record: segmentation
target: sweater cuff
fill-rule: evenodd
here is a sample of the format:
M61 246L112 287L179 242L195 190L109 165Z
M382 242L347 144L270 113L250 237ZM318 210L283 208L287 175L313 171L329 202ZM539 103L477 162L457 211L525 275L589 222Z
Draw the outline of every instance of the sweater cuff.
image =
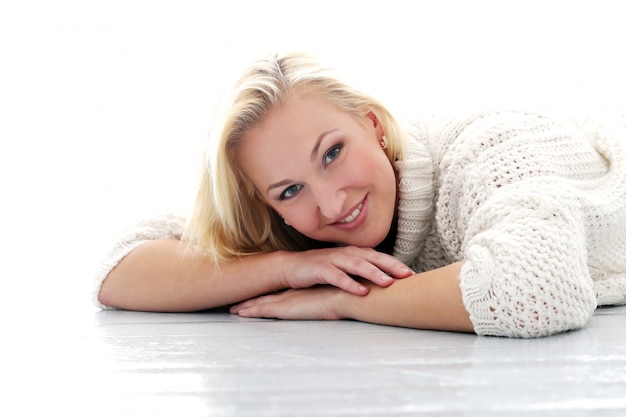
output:
M113 309L112 307L102 304L99 300L98 296L102 285L111 270L117 266L120 261L136 248L150 241L161 239L181 240L186 220L184 216L172 213L168 213L149 219L143 221L121 233L115 241L112 249L102 261L100 266L97 271L93 285L91 297L95 306L101 309Z

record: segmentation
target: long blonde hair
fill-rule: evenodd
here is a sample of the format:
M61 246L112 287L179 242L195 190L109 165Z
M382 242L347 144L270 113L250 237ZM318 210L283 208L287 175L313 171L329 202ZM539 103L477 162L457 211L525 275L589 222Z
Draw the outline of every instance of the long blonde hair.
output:
M402 159L404 134L400 125L386 108L375 99L342 83L328 68L322 66L308 55L300 53L290 53L283 56L273 55L255 62L239 79L223 109L223 115L209 137L201 169L200 180L194 207L182 238L206 250L215 260L251 254L279 250L301 250L324 246L323 242L312 241L285 224L274 211L264 202L255 188L236 163L236 151L247 132L261 124L269 113L280 106L289 96L297 94L314 94L325 98L342 110L358 116L364 116L371 111L379 120L384 130L387 142L386 151L390 162Z

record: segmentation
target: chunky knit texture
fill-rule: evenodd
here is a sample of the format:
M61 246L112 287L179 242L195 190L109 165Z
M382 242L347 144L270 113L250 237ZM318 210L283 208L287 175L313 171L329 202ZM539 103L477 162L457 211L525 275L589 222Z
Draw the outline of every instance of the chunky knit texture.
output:
M408 150L403 160L396 163L399 179L398 231L394 254L417 271L426 271L461 260L465 262L459 278L465 306L478 334L515 337L537 337L583 327L598 305L626 304L626 156L620 142L626 142L626 130L609 131L590 122L583 122L578 126L558 123L538 115L515 112L494 112L465 117L422 118L412 123ZM99 270L93 296L96 306L107 308L98 302L97 293L108 272L128 253L146 241L161 238L180 239L185 218L171 215L149 220L123 234Z
M598 305L626 303L626 157L620 143L610 132L590 123L577 128L559 124L539 115L511 112L478 114L464 119L455 118L423 119L415 122L408 155L398 166L400 174L400 198L398 235L394 254L417 271L429 270L460 260L465 260L460 276L463 301L478 334L519 337L537 337L582 327Z

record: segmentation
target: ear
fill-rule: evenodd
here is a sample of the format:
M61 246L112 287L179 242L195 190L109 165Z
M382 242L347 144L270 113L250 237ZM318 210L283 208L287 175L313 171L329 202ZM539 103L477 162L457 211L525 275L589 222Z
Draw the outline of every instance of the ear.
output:
M378 118L374 113L374 112L370 110L367 114L366 116L372 124L373 127L376 133L376 137L380 140L381 137L385 134L384 129Z

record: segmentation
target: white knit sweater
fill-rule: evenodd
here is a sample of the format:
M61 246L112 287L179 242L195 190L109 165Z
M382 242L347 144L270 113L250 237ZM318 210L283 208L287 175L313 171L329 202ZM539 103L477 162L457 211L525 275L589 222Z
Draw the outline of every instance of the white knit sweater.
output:
M621 140L589 121L577 128L557 123L542 116L515 112L498 112L458 118L423 119L415 122L409 151L404 161L399 163L400 183L399 225L394 254L417 271L429 270L460 260L465 260L460 276L463 301L478 334L521 337L537 337L583 327L597 305L626 304L626 154L620 141L626 141L626 130L621 131Z
M398 234L393 254L417 271L429 270L460 260L465 260L459 279L465 306L478 334L518 337L537 337L583 327L598 305L626 304L626 153L612 133L590 122L578 127L557 123L538 115L514 112L493 112L466 117L423 118L412 123L408 150L404 160L396 163L399 176ZM159 238L180 239L185 220L181 216L167 215L147 221L123 234L98 271L93 297L98 307L97 293L108 272L129 252L146 241ZM626 130L621 130L622 140L626 141Z

